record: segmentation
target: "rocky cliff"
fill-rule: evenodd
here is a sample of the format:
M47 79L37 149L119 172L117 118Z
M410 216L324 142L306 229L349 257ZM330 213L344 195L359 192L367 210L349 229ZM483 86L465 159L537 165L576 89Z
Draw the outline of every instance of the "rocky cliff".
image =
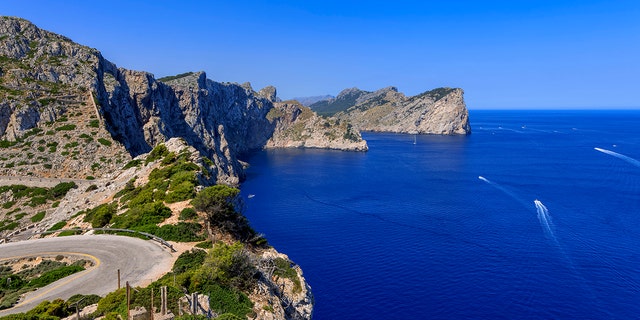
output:
M357 130L421 134L470 134L471 130L469 123L468 111L463 98L463 90L458 88L439 88L408 98L394 87L388 87L373 92L369 92L353 88L342 91L336 98L315 103L309 107L321 113L333 115L341 120L350 122Z
M267 87L256 93L249 84L221 83L207 79L205 72L184 74L159 81L150 73L119 68L104 58L97 50L80 45L67 38L38 28L26 20L0 16L0 122L0 138L4 141L2 145L14 158L1 159L5 175L32 172L50 175L54 174L77 178L109 172L133 157L149 151L154 146L173 137L181 137L215 164L212 182L238 184L242 176L243 166L237 158L242 153L265 147L275 131L297 133L286 126L298 125L296 119L266 116L278 105L275 87ZM300 136L295 136L291 143L287 143L287 135L278 134L278 146L307 146L354 150L362 150L365 144L358 133L347 132L347 126L328 127L306 123L305 125L321 131L309 136L313 141L300 143ZM74 145L63 151L49 146L52 141ZM23 159L20 150L33 148L31 158ZM325 134L336 139L318 142ZM44 141L43 149L34 148L39 141ZM93 159L104 157L104 161L91 163ZM61 170L70 163L75 169ZM49 159L39 161L31 161L40 158ZM315 116L315 121L325 121Z
M302 105L296 101L285 101L287 102L276 103L274 108L267 114L267 118L271 121L276 124L274 130L272 137L266 143L266 148L289 148L294 147L321 148L360 151L367 151L367 145L360 135L348 122L339 120L334 118L322 118L310 109Z

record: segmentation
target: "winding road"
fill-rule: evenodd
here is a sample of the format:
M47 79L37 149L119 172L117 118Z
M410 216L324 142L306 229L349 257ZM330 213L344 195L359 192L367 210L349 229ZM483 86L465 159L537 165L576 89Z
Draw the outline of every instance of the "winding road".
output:
M117 289L118 284L117 270L120 269L122 287L127 280L133 286L147 284L171 269L173 260L171 254L153 242L130 237L109 235L83 235L77 236L39 239L8 243L0 245L0 263L4 261L22 257L63 255L70 256L79 256L94 262L94 266L88 269L57 281L47 286L26 294L19 304L10 309L0 310L0 316L28 311L44 300L67 299L75 294L96 294L102 296Z

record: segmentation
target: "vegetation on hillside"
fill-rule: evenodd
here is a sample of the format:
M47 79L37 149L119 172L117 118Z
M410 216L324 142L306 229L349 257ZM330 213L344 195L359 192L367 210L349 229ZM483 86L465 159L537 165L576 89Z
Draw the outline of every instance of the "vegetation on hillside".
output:
M363 94L369 93L368 92L359 90L350 94L344 95L339 95L336 99L322 100L317 102L310 105L309 107L319 115L324 116L332 116L339 112L344 111L356 104L356 100Z
M163 82L167 82L178 79L186 77L190 75L194 74L194 72L187 72L179 74L172 76L170 76L162 77L156 80Z
M79 260L72 264L59 261L63 258L60 256L55 258L46 258L38 263L32 263L35 258L16 264L22 266L20 270L16 270L7 263L0 266L0 309L4 309L12 307L18 300L22 294L45 286L74 273L84 270L84 267L87 262L86 260Z

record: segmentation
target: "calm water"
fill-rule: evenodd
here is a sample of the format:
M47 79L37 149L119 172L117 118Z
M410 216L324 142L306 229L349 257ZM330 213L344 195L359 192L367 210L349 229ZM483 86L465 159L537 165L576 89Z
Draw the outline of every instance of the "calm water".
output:
M259 152L248 159L252 166L242 187L242 195L256 195L246 201L246 214L255 228L266 235L271 244L301 265L317 299L314 319L640 319L640 161L640 112L475 111L471 113L473 135L466 137L418 136L414 146L414 136L390 134L364 134L371 151L360 153L319 150L282 150Z

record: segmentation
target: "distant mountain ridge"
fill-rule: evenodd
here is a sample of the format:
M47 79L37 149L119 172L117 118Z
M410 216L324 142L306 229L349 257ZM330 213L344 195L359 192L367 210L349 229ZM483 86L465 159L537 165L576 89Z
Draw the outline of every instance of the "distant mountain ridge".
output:
M407 97L396 88L391 86L371 92L353 88L345 89L334 98L316 102L309 107L323 116L333 116L352 123L356 129L365 131L430 134L461 134L465 135L471 133L467 108L463 98L463 90L458 88L437 88L415 96Z
M303 105L308 107L313 104L320 101L327 100L334 98L334 96L330 95L319 95L319 96L299 97L295 97L289 100L295 100L299 102Z

